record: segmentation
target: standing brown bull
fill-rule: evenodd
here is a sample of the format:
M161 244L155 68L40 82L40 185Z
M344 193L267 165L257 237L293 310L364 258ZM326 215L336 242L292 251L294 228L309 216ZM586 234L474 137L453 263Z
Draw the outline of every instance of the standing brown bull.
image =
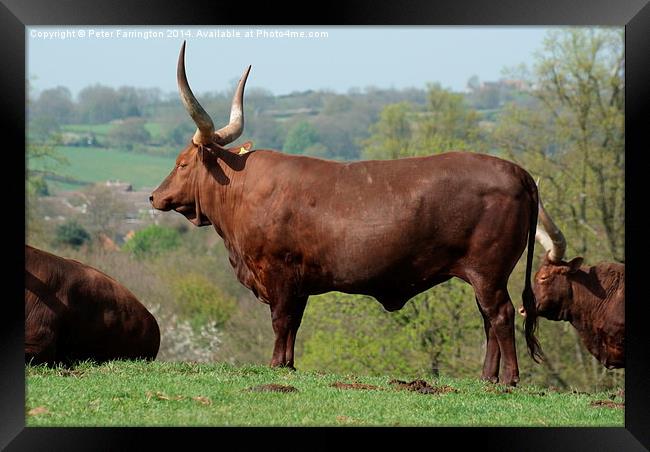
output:
M154 317L129 290L107 275L94 268L71 259L66 259L26 245L25 252L25 362L54 364L59 363L68 364L73 361L90 359L99 362L115 359L154 359L157 355L160 339L159 327Z
M486 155L459 152L390 161L337 162L264 150L236 154L223 147L237 139L243 131L243 91L250 67L243 73L234 96L229 124L216 132L212 120L193 95L186 78L183 43L176 72L182 102L198 127L190 143L180 152L173 170L149 198L155 209L180 212L196 226L212 225L223 239L239 281L270 307L275 340L271 366L293 366L296 336L309 295L335 291L373 296L389 311L399 310L413 296L455 276L473 285L488 342L482 377L497 382L501 357L505 358L503 382L515 385L519 379L514 333L514 309L507 290L508 277L528 244L526 278L523 301L528 310L534 311L534 297L530 282L538 199L536 184L526 171L510 162ZM535 319L533 314L526 319L526 340L532 357L539 353L534 331Z
M547 252L540 267L535 276L533 286L535 294L537 315L556 321L568 321L575 327L588 351L607 368L625 368L624 344L625 340L625 264L604 262L591 266L583 265L583 257L577 257L567 262L563 260L566 248L566 240L540 202L539 209L539 218L545 230L538 228L536 236ZM521 313L525 314L526 310L522 308Z

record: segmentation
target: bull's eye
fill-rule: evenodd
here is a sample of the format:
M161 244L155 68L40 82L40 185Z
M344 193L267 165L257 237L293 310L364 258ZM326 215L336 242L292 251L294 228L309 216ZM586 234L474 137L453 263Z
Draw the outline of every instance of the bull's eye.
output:
M183 162L179 163L178 166L179 168L183 168L187 166L187 163Z

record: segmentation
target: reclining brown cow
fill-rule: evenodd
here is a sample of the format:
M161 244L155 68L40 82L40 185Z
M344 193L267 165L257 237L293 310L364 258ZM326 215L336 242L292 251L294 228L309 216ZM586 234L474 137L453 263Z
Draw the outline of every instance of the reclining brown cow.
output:
M536 299L537 314L550 320L570 322L577 330L584 344L592 355L608 368L625 368L624 344L625 340L625 264L604 262L591 266L582 265L583 257L577 257L567 262L562 260L566 249L566 241L562 233L539 202L539 218L545 230L537 229L536 238L547 251L541 266L534 277L533 286ZM519 312L526 314L523 306Z
M56 363L69 364L74 361L90 359L99 362L115 359L155 359L159 348L160 336L158 324L153 316L130 291L110 277L96 269L71 259L66 259L27 245L25 249L25 360L34 364L46 363L51 365Z

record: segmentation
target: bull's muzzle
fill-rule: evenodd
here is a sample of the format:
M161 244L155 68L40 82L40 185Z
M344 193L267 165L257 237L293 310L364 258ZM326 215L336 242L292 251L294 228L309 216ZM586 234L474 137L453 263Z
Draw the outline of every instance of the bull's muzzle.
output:
M169 201L169 199L164 196L155 196L155 193L153 193L149 196L149 200L153 208L158 210L165 211L169 211L173 207Z

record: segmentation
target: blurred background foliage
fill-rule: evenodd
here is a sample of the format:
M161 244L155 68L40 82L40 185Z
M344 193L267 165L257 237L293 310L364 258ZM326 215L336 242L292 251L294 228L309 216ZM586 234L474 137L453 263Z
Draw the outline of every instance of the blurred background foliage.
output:
M345 95L324 91L310 91L277 97L260 88L246 92L246 130L243 139L255 141L255 147L340 160L405 158L454 150L491 153L519 163L538 179L545 206L568 239L567 257L584 256L587 264L625 260L624 211L624 49L621 29L566 29L550 32L532 67L505 68L502 80L491 82L469 78L465 92L452 92L434 83L411 89L354 89ZM30 96L28 108L27 242L60 255L77 259L105 271L133 291L156 315L163 334L159 359L269 363L274 340L268 306L257 301L235 278L222 242L213 228L194 228L179 214L147 211L149 181L162 181L181 147L188 143L194 127L177 98L154 90L89 86L75 100L64 86ZM402 310L389 314L373 298L334 292L310 298L298 337L296 367L352 374L479 377L485 351L483 324L470 285L453 279L413 298ZM517 347L522 382L585 390L623 386L624 371L607 371L586 351L571 324L540 319L538 333L547 361L536 365L526 354L522 319L517 319ZM201 102L217 124L227 122L232 89L201 95ZM113 155L120 175L136 188L109 189L96 169L109 164ZM522 258L510 278L509 289L515 308L521 304L525 262ZM143 203L140 209L129 209L132 197ZM534 267L543 251L538 243Z

